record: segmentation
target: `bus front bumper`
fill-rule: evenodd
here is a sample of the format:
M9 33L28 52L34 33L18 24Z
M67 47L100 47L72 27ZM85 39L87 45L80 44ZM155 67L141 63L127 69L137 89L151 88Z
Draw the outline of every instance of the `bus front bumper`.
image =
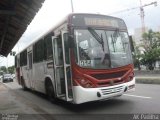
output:
M74 92L73 91L74 98L73 102L76 104L79 104L91 101L103 100L108 99L115 97L120 96L125 93L134 91L135 89L135 78L134 76L133 80L129 81L129 82L117 85L116 85L109 87L93 88L84 88L80 86L73 86L73 90Z

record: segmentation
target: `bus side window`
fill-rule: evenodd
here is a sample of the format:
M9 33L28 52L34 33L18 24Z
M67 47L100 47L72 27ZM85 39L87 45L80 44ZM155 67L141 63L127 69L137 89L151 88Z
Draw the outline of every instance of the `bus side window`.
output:
M47 49L46 38L44 38L44 51L43 49L44 55L44 60L47 60Z
M69 53L69 47L68 42L69 44L68 37L68 33L64 33L63 35L64 41L64 45L65 53L66 63L69 64L70 64Z
M17 68L17 56L15 56L15 68Z
M33 63L36 63L36 45L34 43L33 48Z
M20 67L20 58L18 56L17 61L17 67Z
M52 58L53 56L53 55L52 51L53 53L52 48L52 37L53 36L49 35L44 38L45 42L45 48L46 46L45 50L46 48L45 53L46 57L45 55L46 60L50 60L54 58Z
M60 61L59 60L59 65L62 65L63 63L63 54L62 47L62 43L61 39L62 39L60 35L58 36L57 45L58 48L57 55L58 56Z
M24 51L20 53L20 66L26 66L27 64L27 50L24 50Z
M35 63L42 62L44 59L44 40L42 39L40 40L36 43L34 44L33 49L33 57L34 55L33 59L34 64Z

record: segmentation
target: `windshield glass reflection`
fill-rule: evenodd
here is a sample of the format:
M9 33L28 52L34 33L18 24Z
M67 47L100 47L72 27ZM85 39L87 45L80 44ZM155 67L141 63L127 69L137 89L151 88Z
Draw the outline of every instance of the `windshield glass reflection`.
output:
M105 69L118 67L127 65L131 63L132 63L132 59L130 49L129 43L128 36L126 32L119 32L118 30L114 31L99 30L89 29L83 29L75 30L75 35L77 60L77 64L82 67L88 68L101 69Z

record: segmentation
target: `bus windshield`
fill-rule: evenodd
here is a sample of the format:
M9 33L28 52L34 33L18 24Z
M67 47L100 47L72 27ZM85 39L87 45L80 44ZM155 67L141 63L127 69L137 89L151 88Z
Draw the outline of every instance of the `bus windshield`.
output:
M101 69L106 69L119 67L127 65L132 63L132 59L129 42L128 36L127 32L122 32L118 30L118 29L114 31L104 30L98 30L90 28L86 29L76 29L74 32L75 39L76 45L76 49L75 47L76 52L77 64L82 67L86 68Z

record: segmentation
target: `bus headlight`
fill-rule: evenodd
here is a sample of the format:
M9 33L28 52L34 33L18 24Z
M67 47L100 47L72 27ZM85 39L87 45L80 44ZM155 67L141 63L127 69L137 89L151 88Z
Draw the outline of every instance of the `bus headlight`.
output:
M94 85L91 81L84 79L82 79L79 81L81 86L85 88L93 88L94 86Z
M85 88L94 88L95 86L91 81L81 76L81 77L77 75L74 79L74 85L77 86L79 85Z
M78 77L79 78L77 78L74 80L78 82L76 82L78 86L78 84L81 86L85 88L91 88L95 87L94 84L90 81L86 79Z

